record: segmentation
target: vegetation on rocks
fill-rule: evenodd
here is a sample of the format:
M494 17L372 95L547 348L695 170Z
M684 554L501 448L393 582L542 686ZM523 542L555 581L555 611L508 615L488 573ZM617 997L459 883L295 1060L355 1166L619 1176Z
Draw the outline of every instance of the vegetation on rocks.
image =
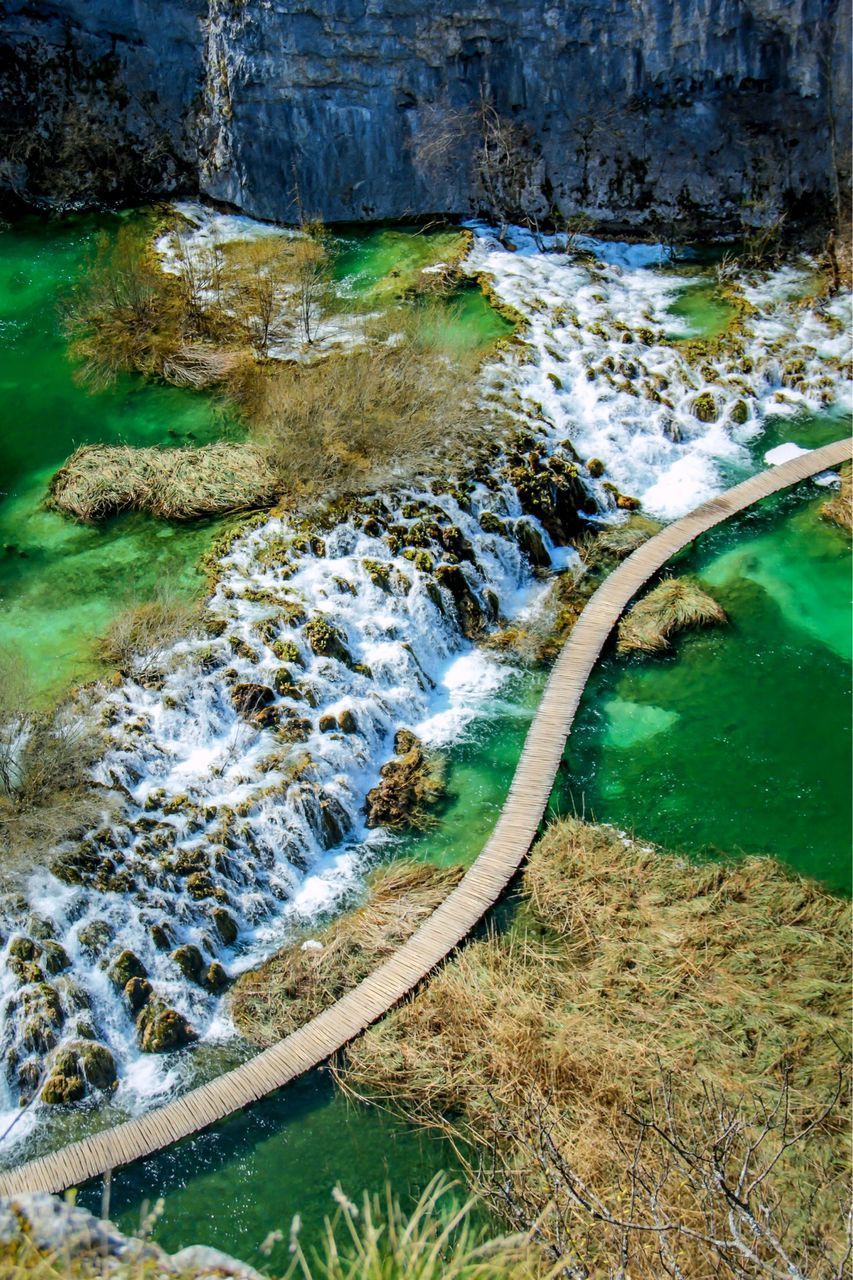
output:
M27 683L17 655L1 653L0 658L0 855L3 875L42 861L48 850L62 840L78 838L104 807L110 807L110 794L92 784L88 770L100 751L100 735L83 708L70 702L48 709L38 706Z
M443 868L402 860L370 873L365 901L310 937L302 938L275 954L258 968L239 977L231 990L230 1005L236 1026L249 1039L260 1045L270 1045L311 1019L363 979L413 934L462 876L461 868Z
M569 820L553 824L534 849L523 878L521 902L512 929L469 943L406 1003L352 1044L340 1076L346 1087L454 1138L477 1188L515 1230L529 1230L562 1275L656 1280L664 1274L708 1280L712 1277L834 1277L843 1273L849 1158L849 913L847 905L763 858L697 865L625 839L612 831Z
M686 578L671 578L661 582L631 607L619 622L617 637L617 650L623 653L633 651L656 653L669 649L671 637L687 629L727 623L727 616L721 606L693 580Z
M418 738L408 730L398 730L394 743L395 757L380 768L380 783L368 792L365 803L368 828L384 826L396 829L411 827L422 829L432 824L429 809L444 792L444 772L441 758L426 752Z

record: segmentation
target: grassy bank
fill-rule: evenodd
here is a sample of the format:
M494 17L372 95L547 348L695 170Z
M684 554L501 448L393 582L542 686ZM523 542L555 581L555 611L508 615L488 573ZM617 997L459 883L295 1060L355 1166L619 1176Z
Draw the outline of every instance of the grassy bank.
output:
M417 1122L451 1133L466 1157L474 1185L514 1229L530 1230L565 1275L590 1277L835 1276L844 1252L844 1207L849 1173L847 1063L849 921L847 906L764 858L700 867L573 820L554 824L535 848L522 882L522 904L512 930L472 943L445 965L426 987L352 1046L340 1076L345 1086Z

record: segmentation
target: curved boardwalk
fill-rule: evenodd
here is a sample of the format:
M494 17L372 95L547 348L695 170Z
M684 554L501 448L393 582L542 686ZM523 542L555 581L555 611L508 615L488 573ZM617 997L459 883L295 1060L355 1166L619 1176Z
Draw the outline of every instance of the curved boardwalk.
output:
M254 1102L330 1057L409 993L466 936L498 898L519 867L540 825L580 699L591 671L614 624L635 593L678 551L699 535L754 502L849 458L853 440L842 440L812 451L753 477L669 525L625 560L593 594L554 666L530 730L498 822L486 846L461 881L405 945L338 1002L292 1034L239 1067L146 1114L72 1144L0 1176L0 1194L30 1190L57 1191L149 1155Z

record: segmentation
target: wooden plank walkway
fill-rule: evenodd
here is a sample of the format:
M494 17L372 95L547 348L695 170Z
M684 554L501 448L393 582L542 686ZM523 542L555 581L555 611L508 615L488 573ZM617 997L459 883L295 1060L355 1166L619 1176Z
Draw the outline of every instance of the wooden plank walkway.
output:
M615 622L636 592L677 552L700 534L761 499L850 458L853 438L811 451L750 478L666 527L626 559L602 584L589 601L554 666L529 732L499 820L488 842L456 888L399 950L338 1002L293 1033L244 1064L147 1113L0 1174L0 1195L39 1190L57 1192L153 1153L212 1124L281 1087L334 1054L413 990L467 935L499 897L525 857L542 819L575 714L591 671Z

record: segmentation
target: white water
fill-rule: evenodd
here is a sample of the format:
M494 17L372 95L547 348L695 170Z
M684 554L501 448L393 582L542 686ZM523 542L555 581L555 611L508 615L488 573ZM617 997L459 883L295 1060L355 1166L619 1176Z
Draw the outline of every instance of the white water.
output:
M496 693L508 670L462 637L450 596L435 602L428 577L352 517L336 525L312 551L282 519L272 518L233 543L206 612L223 634L177 645L156 688L139 679L95 694L96 708L109 722L109 748L97 776L126 790L123 813L92 834L92 848L131 875L136 890L117 892L61 884L47 871L34 873L26 890L30 909L44 918L70 955L73 979L92 1007L75 1015L73 990L63 989L63 1041L77 1033L80 1016L115 1051L120 1073L119 1103L132 1110L176 1089L187 1076L187 1055L140 1055L131 1017L102 963L129 946L142 961L159 996L186 1015L200 1036L212 1042L231 1033L219 998L190 983L151 938L150 926L166 922L176 945L192 942L235 974L274 950L297 919L314 918L361 878L376 835L364 841L362 803L403 724L437 747L456 741L488 697ZM607 469L601 480L587 482L601 504L600 518L618 518L603 481L640 498L651 513L674 518L720 488L722 465L751 466L746 446L771 414L819 410L831 396L850 395L840 364L849 352L849 330L838 332L850 299L835 300L823 316L799 308L791 298L808 280L808 262L750 281L742 293L757 312L748 319L744 345L753 369L742 372L743 357L714 355L697 368L666 337L674 327L668 309L686 280L665 266L659 247L590 243L596 263L539 251L523 231L514 232L518 252L507 252L486 229L478 226L467 269L489 274L499 295L529 319L522 344L504 353L487 371L485 385L548 450L568 436L582 459L601 458ZM406 503L428 503L430 518L457 526L473 547L474 561L462 565L472 591L485 609L488 588L507 617L519 614L538 587L513 538L482 533L477 518L486 509L511 522L522 513L513 488L502 482L495 491L477 485L464 509L449 496L399 493L380 500L380 523L412 526L417 516L401 514ZM291 742L238 716L228 690L239 680L269 685L288 672L310 698L276 697L278 712L306 720L304 741ZM239 929L237 944L225 947L211 924L212 898L193 899L174 860L202 849L209 877ZM310 651L302 619L287 622L288 601L329 619L341 632L354 664L366 664L370 675ZM8 944L2 954L3 1050L20 1049L20 988L7 966ZM94 920L107 922L113 940L93 956L82 949L79 933ZM692 405L703 390L714 394L719 417L711 424L697 420ZM356 732L320 732L320 719L347 711L355 716ZM387 590L373 583L364 560L381 562L392 573ZM804 362L798 386L783 386L784 364L796 358ZM556 569L577 559L571 549L554 547L542 531ZM245 220L216 217L215 235L240 234ZM20 905L4 908L6 936L22 928ZM281 661L273 645L292 640L300 661ZM739 400L747 405L748 421L737 424L731 416ZM17 1142L42 1108L36 1107L13 1133ZM8 1081L6 1107L13 1114L17 1089ZM428 548L437 564L443 553L433 541Z

